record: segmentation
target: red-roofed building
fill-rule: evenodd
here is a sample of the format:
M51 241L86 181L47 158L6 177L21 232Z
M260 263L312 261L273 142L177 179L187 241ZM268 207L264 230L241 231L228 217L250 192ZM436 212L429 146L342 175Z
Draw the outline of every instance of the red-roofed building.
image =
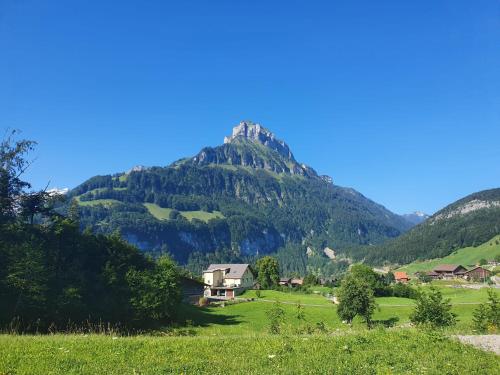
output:
M395 280L396 282L405 283L409 282L410 278L408 276L406 272L395 271L394 274Z

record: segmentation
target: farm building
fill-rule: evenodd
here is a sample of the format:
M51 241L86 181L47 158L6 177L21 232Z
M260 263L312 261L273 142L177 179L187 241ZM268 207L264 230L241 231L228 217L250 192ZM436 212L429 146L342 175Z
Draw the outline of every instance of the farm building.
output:
M211 264L203 273L203 278L206 285L204 295L209 298L230 299L242 293L246 290L252 288L254 284L255 275L249 264Z
M447 279L451 279L459 277L463 277L467 269L461 265L460 265L443 264L436 267L433 271L437 274L439 278Z
M280 278L279 283L279 285L284 286L288 286L290 283L292 279L290 278Z
M408 276L406 272L404 272L396 271L395 273L394 271L395 282L404 283L405 283L409 282L410 278Z
M476 267L466 272L465 273L465 277L468 279L473 280L484 281L490 277L492 273L490 271L479 266Z
M301 278L293 278L290 280L290 284L292 287L301 286L303 285L303 279Z

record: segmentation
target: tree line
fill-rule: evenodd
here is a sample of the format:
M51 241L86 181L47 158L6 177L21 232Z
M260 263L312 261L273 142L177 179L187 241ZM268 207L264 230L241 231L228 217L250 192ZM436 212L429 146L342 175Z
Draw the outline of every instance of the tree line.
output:
M20 331L38 331L61 330L104 323L132 329L141 329L171 322L175 317L176 307L180 301L179 272L172 260L167 257L154 260L145 256L135 247L122 240L119 234L107 235L95 235L88 231L80 232L78 206L75 202L69 209L67 216L61 216L54 208L61 197L46 191L33 191L29 183L23 180L23 174L31 164L27 157L37 144L28 140L16 140L16 131L12 133L0 144L0 328Z

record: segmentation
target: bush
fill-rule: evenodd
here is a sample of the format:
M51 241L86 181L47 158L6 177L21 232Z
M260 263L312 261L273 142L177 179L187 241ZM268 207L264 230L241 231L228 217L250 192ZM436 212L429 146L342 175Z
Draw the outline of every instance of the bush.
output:
M267 311L267 316L269 320L269 330L268 328L269 333L274 334L280 334L281 332L281 326L283 322L284 318L285 312L278 300L273 305L270 310Z
M432 286L428 292L421 290L417 299L415 308L409 317L412 323L418 326L430 326L434 328L450 326L456 324L456 315L451 310L451 304L449 303L449 299L444 300L440 291Z
M209 301L208 298L204 297L201 297L198 302L198 305L201 307L205 307L209 305Z
M488 331L495 332L500 328L500 302L496 293L496 292L489 288L488 293L488 301L486 304L482 304L474 311L473 316L473 323L474 329L479 332L483 333Z
M392 288L392 293L394 297L408 298L413 299L417 299L418 295L418 291L410 286L402 283L396 283Z

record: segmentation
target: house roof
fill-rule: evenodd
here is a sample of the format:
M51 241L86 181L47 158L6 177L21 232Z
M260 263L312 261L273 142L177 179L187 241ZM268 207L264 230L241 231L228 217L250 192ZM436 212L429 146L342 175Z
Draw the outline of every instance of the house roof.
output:
M281 279L278 281L283 282L287 282L287 283L291 281L291 278L286 278L287 277L283 278L279 278Z
M435 272L453 272L457 270L459 268L466 268L460 265L446 264L441 264L443 265L439 265L436 267L434 269Z
M487 273L491 273L492 272L480 266L477 266L473 268L468 271L464 272L467 273L469 273L476 270L480 269L487 272Z
M410 279L409 278L406 272L402 272L398 271L396 272L394 272L394 276L396 280L406 279Z
M205 272L212 272L216 270L225 270L227 271L224 276L224 278L241 278L247 269L249 269L253 273L249 265L250 264L210 264L206 271L202 271Z
M302 285L303 283L303 279L299 278L292 278L290 282L293 284L297 284Z
M440 275L436 272L434 271L431 271L424 273L429 276L438 276Z

